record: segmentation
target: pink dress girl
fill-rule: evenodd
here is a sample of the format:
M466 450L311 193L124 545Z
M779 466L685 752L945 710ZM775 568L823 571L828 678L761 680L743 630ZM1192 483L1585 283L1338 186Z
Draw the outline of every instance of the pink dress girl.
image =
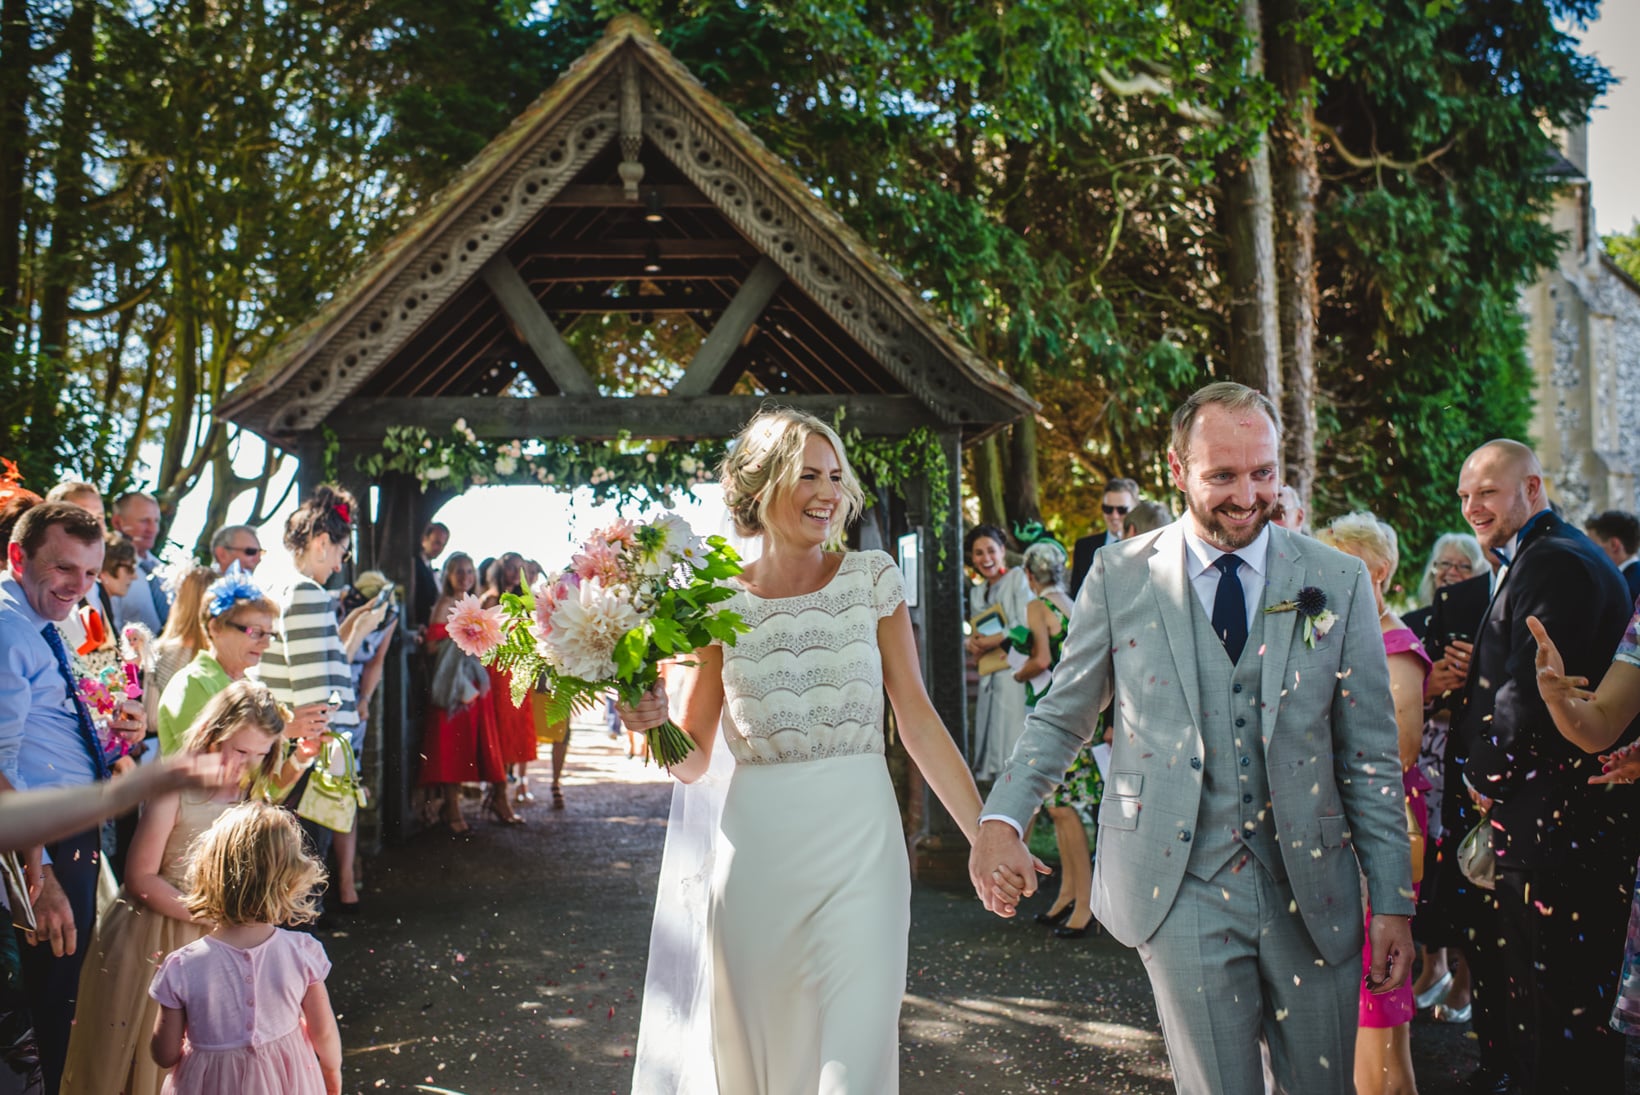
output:
M181 1010L186 1014L187 1036L181 1060L166 1079L163 1095L325 1095L325 1082L315 1050L302 1027L303 1001L311 985L323 982L332 966L320 943L309 935L277 928L262 943L243 949L209 935L170 954L160 967L149 993L163 1007Z

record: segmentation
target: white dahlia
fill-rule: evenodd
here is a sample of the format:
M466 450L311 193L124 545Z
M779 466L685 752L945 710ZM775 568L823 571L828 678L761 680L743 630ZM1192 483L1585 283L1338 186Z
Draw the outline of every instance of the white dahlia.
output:
M545 638L551 661L566 675L588 681L611 680L615 674L613 654L616 643L629 631L642 623L642 616L626 597L604 588L599 579L582 580L576 591L557 605L551 616L551 631Z

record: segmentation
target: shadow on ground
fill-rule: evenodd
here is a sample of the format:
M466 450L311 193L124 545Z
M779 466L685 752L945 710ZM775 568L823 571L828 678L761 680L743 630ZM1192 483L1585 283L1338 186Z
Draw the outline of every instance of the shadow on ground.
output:
M345 1091L461 1093L628 1092L650 926L670 791L666 777L632 759L600 728L578 728L572 741L564 811L555 811L544 801L524 809L530 825L511 829L474 817L469 835L430 831L377 857L369 865L363 914L339 931L321 933L336 968L329 982L343 1031ZM902 1018L902 1091L909 1095L1062 1092L1165 1094L1173 1089L1147 981L1135 954L1106 938L1058 941L1028 919L1042 904L1028 906L1018 921L999 922L971 898L918 886L913 891L910 973ZM1421 1095L1453 1094L1476 1060L1467 1029L1418 1024L1413 1035Z

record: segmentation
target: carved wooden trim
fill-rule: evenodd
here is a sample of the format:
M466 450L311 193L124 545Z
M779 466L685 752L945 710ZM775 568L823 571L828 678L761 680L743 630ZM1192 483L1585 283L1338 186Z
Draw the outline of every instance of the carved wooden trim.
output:
M620 126L620 78L613 73L586 94L561 123L550 128L486 189L475 196L466 209L384 286L366 296L360 309L283 388L288 395L273 411L268 426L270 435L287 437L316 427L353 388L393 354L431 314L478 275L479 269L510 242L587 163L617 137Z

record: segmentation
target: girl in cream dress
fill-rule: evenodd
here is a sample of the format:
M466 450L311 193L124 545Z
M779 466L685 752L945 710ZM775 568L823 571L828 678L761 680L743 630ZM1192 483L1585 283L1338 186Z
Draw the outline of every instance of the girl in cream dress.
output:
M786 410L761 413L739 434L721 471L725 502L741 534L761 537L761 554L738 579L736 595L724 604L752 626L733 647L715 645L696 652L693 668L674 674L680 723L698 747L671 774L692 783L710 769L714 742L734 757L715 840L707 908L709 1032L716 1090L726 1095L884 1095L898 1090L898 1015L905 986L910 872L898 808L884 758L883 693L888 692L906 748L966 835L973 837L981 804L967 766L926 696L898 569L883 552L844 553L826 550L862 507L861 491L834 431L812 416ZM640 1054L635 1091L712 1090L699 1075L663 1077ZM668 717L666 690L659 686L640 705L620 710L629 729L649 729ZM671 1007L665 1020L676 1030L691 1030L688 1016ZM662 1043L646 1029L639 1046ZM670 959L652 949L651 964Z

